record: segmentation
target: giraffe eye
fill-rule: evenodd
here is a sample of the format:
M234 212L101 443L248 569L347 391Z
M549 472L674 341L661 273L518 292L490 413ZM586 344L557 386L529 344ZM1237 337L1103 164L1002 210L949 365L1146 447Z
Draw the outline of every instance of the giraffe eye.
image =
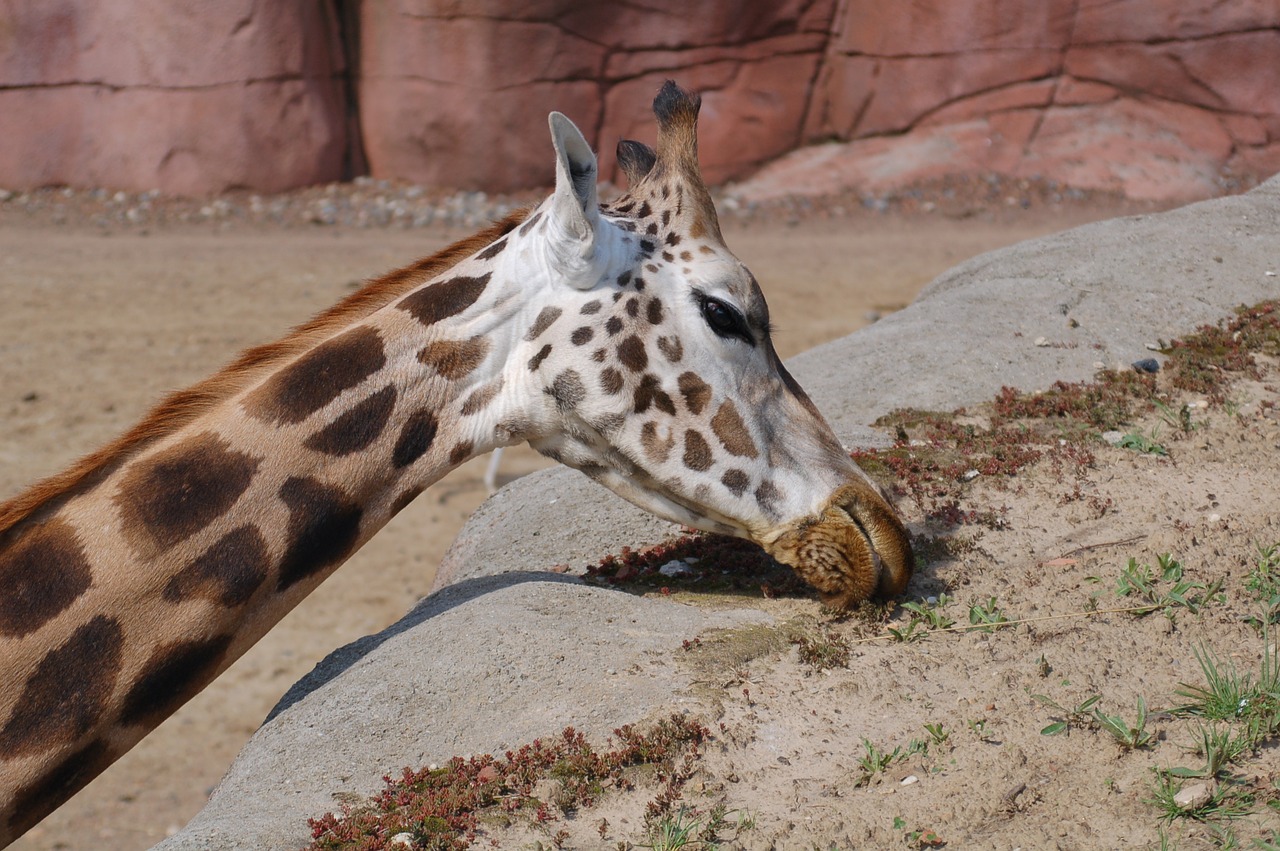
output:
M703 297L701 304L702 314L713 332L722 337L736 337L754 345L754 341L747 329L744 321L739 313L733 308L720 300L710 297Z

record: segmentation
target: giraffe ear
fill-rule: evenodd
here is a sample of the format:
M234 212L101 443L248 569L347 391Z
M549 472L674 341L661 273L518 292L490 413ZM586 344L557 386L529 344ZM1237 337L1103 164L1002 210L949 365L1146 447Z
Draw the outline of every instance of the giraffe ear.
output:
M571 120L559 112L552 112L548 119L557 159L556 168L556 184L553 196L553 208L556 217L568 236L582 240L584 257L593 251L595 230L599 217L597 190L597 160L585 138Z
M629 140L623 140L618 143L616 150L616 157L619 167L627 178L629 187L634 187L646 177L656 164L656 154L650 147L640 142Z

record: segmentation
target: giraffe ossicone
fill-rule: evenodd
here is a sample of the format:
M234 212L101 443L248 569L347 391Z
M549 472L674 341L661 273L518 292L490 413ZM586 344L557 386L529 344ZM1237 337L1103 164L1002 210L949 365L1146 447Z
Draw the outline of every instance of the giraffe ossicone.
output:
M549 116L557 180L550 198L426 259L378 279L277 342L251 349L216 375L167 399L122 437L0 507L0 777L0 846L36 824L214 678L430 483L470 457L522 440L591 477L644 509L689 526L754 539L839 607L903 591L913 571L908 534L891 505L850 459L817 409L785 370L772 345L766 304L754 277L727 249L696 159L699 99L668 83L656 97L657 149L629 140L618 145L618 162L630 185L628 193L602 206L597 199L597 159L577 127L559 112Z

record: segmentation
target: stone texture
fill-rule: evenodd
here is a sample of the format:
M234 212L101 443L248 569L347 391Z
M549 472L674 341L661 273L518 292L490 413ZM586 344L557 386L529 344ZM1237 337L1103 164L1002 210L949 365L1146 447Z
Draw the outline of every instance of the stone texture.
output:
M34 3L4 0L0 18L0 111L6 126L0 137L0 185L14 187L67 184L193 194L246 186L270 191L340 177L347 143L337 25L329 3L284 4L238 0L213 4L176 4L158 0L99 3L65 0Z
M612 151L622 137L653 141L650 99L667 77L704 93L702 162L711 183L742 179L803 144L850 142L846 158L871 160L842 170L822 191L874 191L933 176L985 169L1119 191L1141 198L1191 198L1246 187L1280 169L1280 10L1273 0L985 0L714 2L691 14L683 0L608 5L588 0L539 0L524 4L451 0L286 4L241 0L212 4L0 0L0 109L14 132L0 133L0 185L15 188L62 183L197 193L241 186L267 191L347 176L366 166L372 175L446 188L509 191L550 184L553 176L543 122L552 109L570 114L600 153L602 176L618 180ZM1184 158L1152 171L1150 156ZM933 159L910 163L923 150Z
M680 0L663 0L643 6L605 5L585 0L547 0L508 9L498 4L461 5L443 0L416 0L400 4L363 4L360 115L371 171L375 177L404 177L430 184L504 191L549 184L554 178L543 129L547 112L559 109L578 123L601 154L601 175L614 177L613 149L621 138L653 139L652 97L667 77L704 93L704 115L703 168L716 181L739 175L796 146L835 3L711 3L692 16Z
M469 521L449 556L454 583L428 597L398 624L337 651L291 689L237 759L203 811L182 832L158 845L161 850L299 848L306 842L306 819L336 807L335 796L371 795L385 773L470 752L493 752L571 724L595 736L651 713L680 711L691 673L669 662L680 642L714 626L759 622L760 612L707 612L673 602L580 585L570 577L539 571L570 559L594 560L624 541L635 547L656 542L668 530L578 474L561 468L521 479L503 489ZM1007 384L1029 391L1092 376L1094 360L1122 364L1151 355L1144 342L1172 338L1226 315L1236 305L1278 296L1275 269L1280 233L1280 177L1246 194L1197 204L1165 214L1106 221L988 253L942 274L913 304L861 331L791 359L788 366L841 435L868 436L864 424L900 406L945 410L982 401ZM1079 344L1074 347L1035 347L1037 336Z

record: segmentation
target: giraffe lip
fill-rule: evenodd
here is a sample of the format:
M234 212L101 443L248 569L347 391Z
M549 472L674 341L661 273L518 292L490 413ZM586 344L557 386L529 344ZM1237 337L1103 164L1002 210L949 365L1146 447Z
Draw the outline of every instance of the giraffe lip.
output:
M803 579L818 590L825 603L838 608L849 608L865 599L893 597L903 592L912 573L913 559L906 529L892 508L871 485L863 482L854 482L840 488L817 515L806 518L775 535L765 546L772 556L794 568Z

